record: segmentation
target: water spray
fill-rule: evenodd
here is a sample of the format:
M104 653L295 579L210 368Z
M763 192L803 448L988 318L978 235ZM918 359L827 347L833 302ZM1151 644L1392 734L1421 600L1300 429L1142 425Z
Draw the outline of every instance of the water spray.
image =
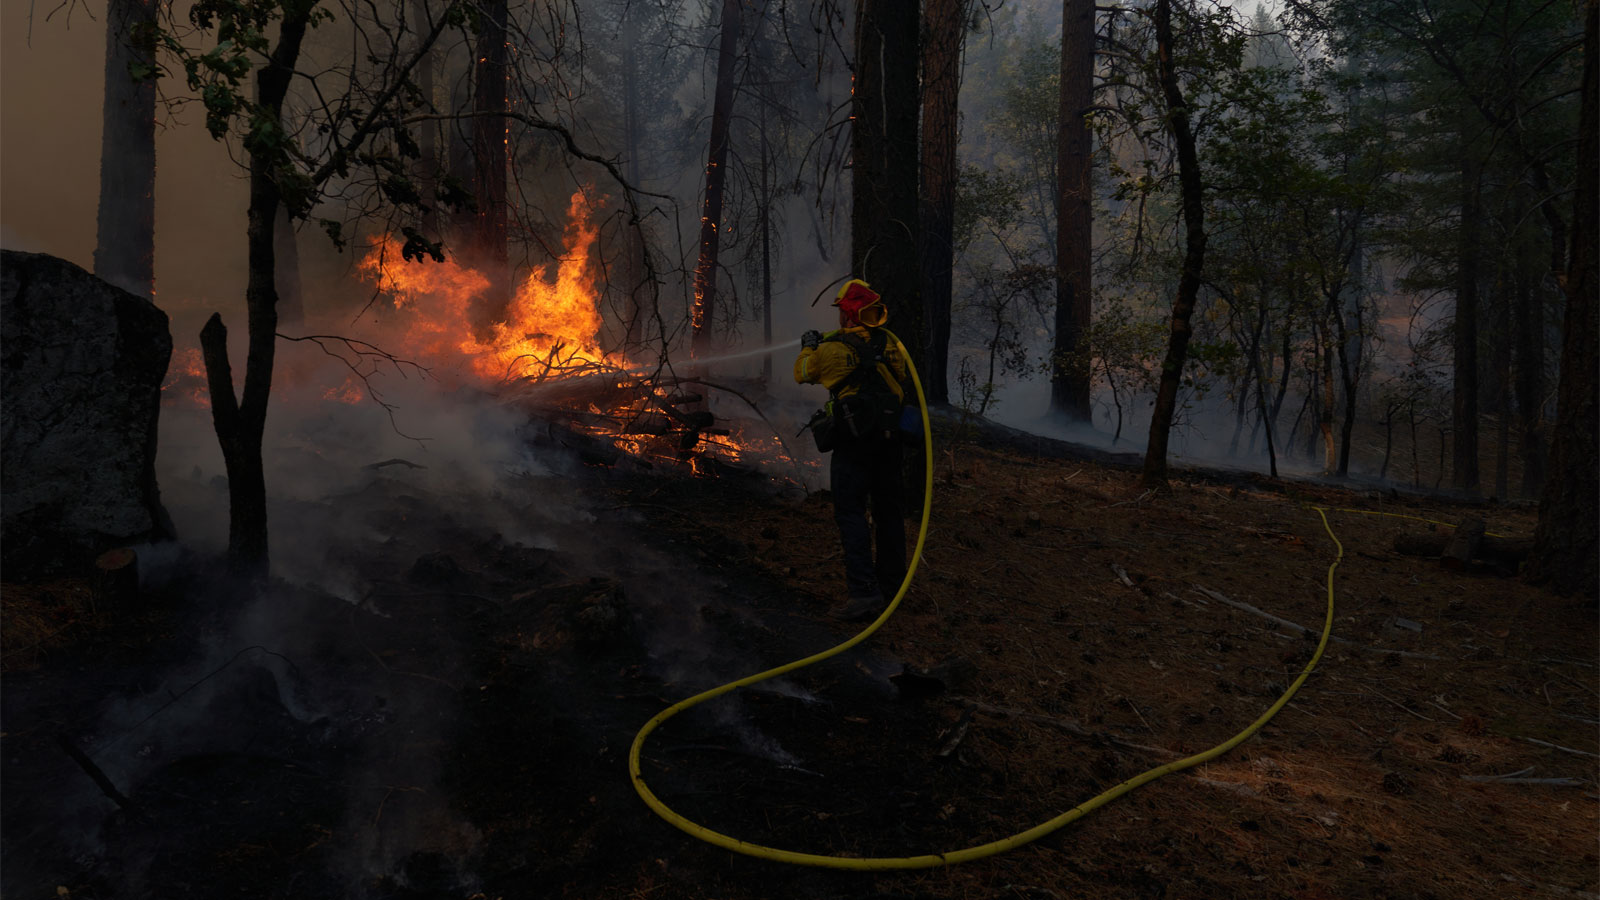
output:
M754 348L749 350L735 352L716 357L692 359L691 364L696 365L706 366L744 359L785 350L799 346L800 342L799 337L787 342ZM629 370L632 371L650 371L646 370Z

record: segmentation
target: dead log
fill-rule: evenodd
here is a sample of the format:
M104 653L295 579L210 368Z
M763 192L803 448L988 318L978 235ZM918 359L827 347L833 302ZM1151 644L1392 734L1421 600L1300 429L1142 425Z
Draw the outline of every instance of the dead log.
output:
M1531 551L1534 541L1530 538L1508 538L1483 535L1475 542L1470 543L1473 555L1472 559L1513 567L1520 565ZM1456 560L1458 566L1460 557L1448 556L1454 536L1441 534L1398 535L1393 542L1393 552L1409 556Z

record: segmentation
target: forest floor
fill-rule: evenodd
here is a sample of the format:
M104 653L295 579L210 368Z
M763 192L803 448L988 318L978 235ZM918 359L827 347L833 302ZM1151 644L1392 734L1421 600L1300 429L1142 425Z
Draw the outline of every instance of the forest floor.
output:
M335 898L928 898L1571 898L1600 896L1600 796L1596 796L1600 658L1594 605L1541 592L1489 568L1458 569L1392 552L1392 540L1480 515L1494 534L1531 535L1535 510L1180 470L1168 495L1141 491L1136 470L1055 445L1051 452L944 441L936 466L931 519L918 576L898 612L868 641L841 656L701 705L663 724L642 748L644 781L689 820L749 842L834 857L903 857L969 848L1031 828L1142 772L1225 741L1263 714L1310 661L1334 589L1333 641L1293 700L1257 734L1221 758L1154 781L1029 845L961 865L896 873L803 868L742 856L692 839L655 816L633 792L626 761L635 731L664 706L705 688L826 649L863 628L830 619L843 581L829 498L746 477L688 478L584 469L528 486L521 509L583 508L552 548L520 544L466 515L438 512L426 487L391 469L327 506L366 525L349 529L355 601L285 584L252 601L193 559L146 586L138 609L105 609L83 583L6 587L3 760L4 895L10 898L214 897ZM79 747L109 783L98 786L65 746ZM943 684L903 676L934 669Z

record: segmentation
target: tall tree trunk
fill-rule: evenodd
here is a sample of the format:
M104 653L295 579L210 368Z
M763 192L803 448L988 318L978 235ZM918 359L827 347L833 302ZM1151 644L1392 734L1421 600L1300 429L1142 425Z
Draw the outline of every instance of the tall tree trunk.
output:
M1452 410L1452 430L1454 438L1452 465L1452 485L1471 496L1480 492L1478 425L1478 262L1481 209L1481 164L1471 156L1473 150L1463 137L1462 160L1462 199L1457 254L1458 265L1453 349L1454 367Z
M438 147L438 125L434 122L425 122L421 125L418 141L420 158L416 167L417 181L424 206L421 223L422 229L431 239L438 240L441 223L437 211L437 185L441 164ZM434 54L429 50L417 63L417 87L425 102L424 113L436 113ZM413 28L421 29L428 20L427 0L412 0Z
M280 323L284 328L299 331L304 323L304 307L297 241L297 236L290 212L281 206L274 220L275 264L275 284L278 296L278 308Z
M723 0L721 31L703 204L698 262L695 270L692 315L692 354L697 357L704 357L709 351L715 317L718 248L730 127L736 82L737 46L742 26L742 0Z
M474 66L473 121L472 142L474 189L477 206L471 241L471 262L490 281L489 294L482 312L487 318L480 325L503 318L510 299L511 280L507 241L508 232L507 173L509 163L508 122L504 115L508 101L507 0L483 0Z
M1492 364L1495 375L1494 395L1497 424L1497 447L1495 467L1494 496L1503 501L1509 499L1509 455L1512 424L1511 390L1512 372L1512 342L1506 339L1514 332L1511 317L1511 298L1506 288L1506 273L1502 272L1496 279L1492 308L1494 312L1495 331L1500 337L1492 345Z
M1268 383L1260 362L1260 349L1265 342L1263 338L1267 322L1267 308L1265 298L1261 298L1261 304L1249 359L1255 376L1257 408L1268 454L1270 475L1274 478L1278 477L1276 451L1274 443L1275 414L1269 414L1266 393ZM1251 448L1254 449L1254 434L1252 433ZM1285 369L1289 368L1285 360Z
M1154 18L1156 28L1159 76L1167 108L1168 128L1177 150L1185 234L1185 251L1177 292L1173 303L1168 347L1163 362L1152 417L1142 476L1145 488L1167 489L1167 454L1171 426L1192 328L1190 323L1201 281L1207 237L1204 228L1203 187L1195 140L1189 121L1189 109L1178 82L1173 61L1173 40L1171 24L1171 0L1157 0Z
M1542 434L1545 381L1545 317L1542 293L1538 286L1540 268L1524 257L1518 257L1515 286L1516 309L1513 314L1515 333L1514 363L1515 371L1515 400L1519 438L1519 453L1523 466L1520 497L1538 497L1544 488L1547 446Z
M767 107L764 102L761 106L759 127L760 133L760 234L762 277L762 309L763 347L771 348L772 342L772 266L771 233L773 194L770 170L771 166L770 149L767 132ZM768 352L763 356L762 369L762 381L764 385L770 384L773 370L772 354Z
M1600 350L1600 278L1597 274L1597 245L1600 241L1597 212L1600 207L1600 183L1595 166L1580 162L1571 233L1571 252L1563 288L1567 297L1556 420L1549 481L1542 496L1534 549L1528 560L1527 577L1531 583L1548 585L1562 593L1580 592L1594 598L1600 591L1600 561L1596 498L1600 493L1600 477L1595 460L1600 457L1600 410L1597 406L1597 377L1595 361ZM1600 38L1597 34L1597 1L1587 0L1583 76L1577 159L1584 162L1600 158L1600 108L1600 59Z
M1322 473L1335 474L1338 469L1338 446L1334 429L1336 399L1336 382L1334 376L1334 362L1337 351L1325 324L1322 330L1321 377L1322 391L1318 411L1318 432L1322 439L1323 451ZM1337 311L1333 311L1333 316L1337 320Z
M1337 358L1343 403L1338 439L1336 473L1340 477L1348 477L1352 451L1353 433L1356 421L1362 369L1361 351L1364 326L1357 283L1352 285L1350 307L1345 310L1343 302L1335 301L1334 320L1336 324Z
M136 80L134 70L154 66L156 0L110 0L106 25L106 53L97 239L93 269L100 278L147 299L154 299L154 247L155 119L156 82L153 71Z
M247 139L250 199L247 214L247 288L248 346L242 397L235 398L225 332L219 313L210 318L200 334L214 423L227 470L230 507L229 558L232 570L254 581L266 578L269 566L265 480L261 448L271 389L278 321L274 230L281 199L274 175L281 150L254 148ZM263 113L275 123L281 121L282 108L312 13L311 4L291 4L280 27L278 44L258 76L257 100Z
M966 27L967 4L962 0L927 0L925 14L927 43L923 55L923 84L921 182L921 290L926 309L929 336L923 381L929 403L948 403L948 361L951 326L954 210L958 175L957 155L962 48Z
M1057 296L1051 375L1051 410L1073 421L1091 422L1091 387L1089 349L1084 342L1090 326L1092 299L1092 226L1091 137L1085 114L1093 105L1093 79L1095 36L1095 0L1063 0L1063 29L1059 93L1058 190L1058 224L1056 236Z
M642 136L640 124L640 100L639 31L637 18L641 13L637 6L629 5L624 12L622 39L623 50L622 61L624 148L626 171L630 184L638 187L641 183L640 159L642 152ZM625 273L627 288L624 346L636 346L642 341L645 305L642 301L646 294L642 227L632 224L624 233L627 243Z
M901 338L919 371L925 369L927 341L917 260L920 245L918 196L919 30L921 21L916 0L862 0L857 12L852 147L852 271L882 293L891 314L890 328Z

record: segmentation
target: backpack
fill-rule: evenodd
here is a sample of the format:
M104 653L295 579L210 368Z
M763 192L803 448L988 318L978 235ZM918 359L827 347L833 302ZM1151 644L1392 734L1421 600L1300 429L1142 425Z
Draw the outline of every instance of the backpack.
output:
M879 368L879 363L886 363L887 334L880 330L873 330L868 340L841 331L822 339L848 344L857 354L857 366L835 389L827 405L815 413L807 427L811 429L819 451L827 452L842 444L849 445L878 440L890 436L899 428L903 403ZM856 392L845 397L836 396L840 391L854 386Z

